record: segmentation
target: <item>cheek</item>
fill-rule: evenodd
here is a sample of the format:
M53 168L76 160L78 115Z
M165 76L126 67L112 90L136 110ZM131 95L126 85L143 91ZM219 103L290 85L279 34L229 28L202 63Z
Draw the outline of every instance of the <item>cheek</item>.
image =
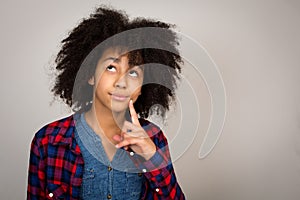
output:
M106 93L107 93L108 85L108 81L104 80L105 79L100 79L96 84L94 92L98 95L102 95L101 96Z
M140 87L136 88L135 89L131 95L131 99L135 102L140 94L141 94L141 85Z
M113 83L113 79L105 74L101 74L101 76L99 76L96 83L98 87L106 88L110 86L110 88Z

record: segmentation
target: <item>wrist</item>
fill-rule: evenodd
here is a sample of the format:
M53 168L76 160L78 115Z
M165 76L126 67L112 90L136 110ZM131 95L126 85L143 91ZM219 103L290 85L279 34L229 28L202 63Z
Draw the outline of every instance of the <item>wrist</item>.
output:
M156 151L153 151L153 152L145 154L142 155L143 158L147 161L151 159L154 155Z

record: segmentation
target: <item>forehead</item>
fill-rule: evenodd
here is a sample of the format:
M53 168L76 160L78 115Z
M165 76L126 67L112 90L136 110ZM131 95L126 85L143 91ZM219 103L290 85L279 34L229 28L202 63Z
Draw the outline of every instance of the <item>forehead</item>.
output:
M111 47L107 49L103 52L103 53L99 61L102 61L103 62L108 60L113 61L117 61L121 59L123 57L129 58L128 57L128 53L124 47Z

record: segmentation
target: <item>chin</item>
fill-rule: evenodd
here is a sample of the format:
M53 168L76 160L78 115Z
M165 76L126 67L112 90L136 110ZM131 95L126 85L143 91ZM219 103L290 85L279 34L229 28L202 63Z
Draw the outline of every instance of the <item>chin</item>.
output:
M127 103L126 105L115 105L111 106L111 111L116 114L125 112L128 108L128 107Z

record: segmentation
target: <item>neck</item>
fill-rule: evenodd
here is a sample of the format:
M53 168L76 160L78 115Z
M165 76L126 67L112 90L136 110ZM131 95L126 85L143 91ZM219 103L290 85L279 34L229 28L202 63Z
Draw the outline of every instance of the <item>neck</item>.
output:
M121 129L125 120L125 112L115 113L108 109L95 109L95 106L91 106L93 107L87 112L86 111L85 117L87 122L94 131L99 135L104 135L111 141L113 141L112 137L117 134L121 134Z

